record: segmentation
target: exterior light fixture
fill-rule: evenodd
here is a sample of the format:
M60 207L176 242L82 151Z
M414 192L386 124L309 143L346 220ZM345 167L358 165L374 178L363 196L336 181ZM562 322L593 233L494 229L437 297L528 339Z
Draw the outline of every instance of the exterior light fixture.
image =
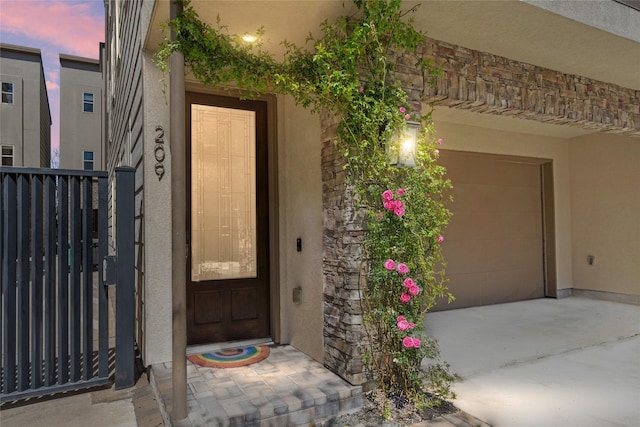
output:
M418 122L407 121L396 133L391 139L388 144L388 154L390 165L401 167L416 167L416 158L418 134L420 123Z
M254 43L257 39L258 38L254 35L250 34L246 34L242 36L242 40L248 43Z

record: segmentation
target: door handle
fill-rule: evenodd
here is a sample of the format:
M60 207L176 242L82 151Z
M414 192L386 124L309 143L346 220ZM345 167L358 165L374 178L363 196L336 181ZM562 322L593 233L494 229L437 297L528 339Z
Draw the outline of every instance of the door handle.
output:
M190 250L190 233L186 233L185 236L185 243L186 243L185 247L186 251L185 255L185 259L187 259L189 258Z

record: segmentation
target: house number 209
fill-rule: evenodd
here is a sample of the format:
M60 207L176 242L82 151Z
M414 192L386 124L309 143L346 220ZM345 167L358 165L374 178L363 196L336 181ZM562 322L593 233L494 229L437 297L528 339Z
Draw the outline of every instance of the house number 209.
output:
M155 129L156 133L155 142L154 154L156 162L155 167L155 172L159 180L161 180L165 172L165 169L163 163L165 159L164 136L164 131L163 126L157 125Z

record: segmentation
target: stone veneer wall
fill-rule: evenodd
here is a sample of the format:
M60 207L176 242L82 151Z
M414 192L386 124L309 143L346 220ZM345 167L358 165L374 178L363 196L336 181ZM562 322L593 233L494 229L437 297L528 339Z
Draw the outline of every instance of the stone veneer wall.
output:
M426 94L425 101L448 107L471 110L476 112L516 116L537 121L640 137L640 91L580 76L560 72L432 39L426 38L421 52L424 58L431 59L436 66L442 67L444 74Z
M453 108L467 109L481 113L499 114L634 136L640 136L640 91L559 72L431 39L427 38L419 53L444 69L444 75L438 78L434 87L426 86L421 72L415 68L416 56L407 54L397 58L398 71L395 75L402 83L409 95L410 109L420 112L423 101ZM324 345L324 364L352 384L363 384L366 380L362 359L364 335L362 328L362 312L360 304L359 275L361 264L364 213L353 209L350 199L351 193L346 183L343 154L334 145L336 122L332 115L325 113L321 115L324 242L323 247Z
M351 199L352 193L346 182L347 173L343 168L345 163L343 153L335 147L335 122L331 114L323 113L322 118L322 161L324 238L323 247L324 342L324 364L333 371L352 384L363 384L366 380L362 359L364 333L362 329L362 311L360 303L359 276L361 266L364 216L364 211L353 209Z

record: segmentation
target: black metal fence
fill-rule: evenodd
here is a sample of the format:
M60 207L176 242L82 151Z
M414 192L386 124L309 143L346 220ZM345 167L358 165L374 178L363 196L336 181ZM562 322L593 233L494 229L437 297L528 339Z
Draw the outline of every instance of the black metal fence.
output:
M129 237L117 231L118 226L128 230L133 227L133 189L134 169L120 167L116 172L116 257L108 257L108 177L106 172L0 167L0 262L2 289L0 304L1 361L0 402L106 384L110 383L109 346L108 282L117 282L116 307L125 307L115 339L116 365L116 388L134 385L133 309L134 277L132 264L129 271L119 271L118 261L133 260L133 231Z

